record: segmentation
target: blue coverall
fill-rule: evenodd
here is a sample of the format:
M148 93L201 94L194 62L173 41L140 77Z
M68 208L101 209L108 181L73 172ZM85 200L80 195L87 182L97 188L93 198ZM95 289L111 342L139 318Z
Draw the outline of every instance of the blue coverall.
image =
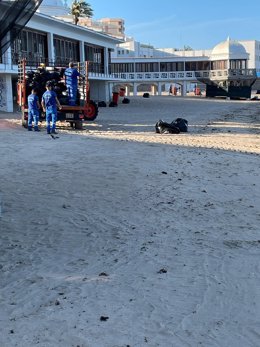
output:
M77 92L78 84L78 76L80 75L77 69L75 68L67 68L65 71L65 81L68 92L69 100L69 105L76 105Z
M57 116L57 107L56 98L57 96L55 92L53 91L48 90L43 94L42 98L44 102L46 111L46 117L47 133L51 133L49 132L55 133L56 124ZM52 122L52 127L50 126L50 122Z
M33 94L30 94L28 97L28 130L31 131L32 129L32 123L34 120L34 130L36 131L40 130L38 128L39 114L38 103L39 99L37 95Z

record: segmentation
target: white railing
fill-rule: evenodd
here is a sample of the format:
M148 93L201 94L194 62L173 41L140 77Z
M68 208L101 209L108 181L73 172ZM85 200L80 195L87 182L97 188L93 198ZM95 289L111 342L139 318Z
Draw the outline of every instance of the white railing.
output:
M200 71L196 71L195 74L197 78L209 78L214 80L215 79L223 79L241 78L252 78L256 77L256 70L254 69L226 69L224 70L220 70Z
M183 71L161 72L147 72L127 73L114 73L110 74L99 71L95 72L89 72L89 79L112 80L120 80L132 82L137 81L137 82L144 81L195 81L198 79L210 79L214 80L231 79L239 78L246 79L260 77L256 75L256 69L227 69L223 70L214 70L192 71ZM15 74L17 71L17 65L12 65L11 52L7 51L0 61L0 73L3 73L8 70L12 70Z
M156 80L196 80L195 72L193 71L186 72L186 71L176 71L174 72L147 72L141 73L143 72L133 73L114 73L113 72L112 77L116 79L120 79L132 81L140 81L145 80L143 81Z
M130 81L163 81L167 80L172 81L176 80L177 81L181 80L192 81L199 79L225 79L237 77L238 78L252 78L256 77L256 69L226 69L224 70L216 70L194 71L185 71L163 72L149 72L127 73L115 73L111 74L111 78Z

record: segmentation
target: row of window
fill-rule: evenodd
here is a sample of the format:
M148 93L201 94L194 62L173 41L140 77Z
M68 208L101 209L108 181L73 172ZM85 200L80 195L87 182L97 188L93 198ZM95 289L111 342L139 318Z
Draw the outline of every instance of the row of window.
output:
M27 58L29 62L34 60L42 62L47 58L47 35L32 31L26 30L22 30L19 35L14 41L12 45L13 63L16 64L20 58Z
M119 50L117 51L118 55L120 55L129 54L129 50Z
M137 63L112 63L112 73L130 73L159 72L189 71L198 71L219 70L223 70L228 69L228 61L197 61L193 62L169 62ZM247 65L246 60L230 60L230 69L246 69Z
M26 29L21 32L12 45L12 49L13 63L16 65L21 58L26 58L30 62L40 63L42 62L46 63L48 61L48 57L47 34L33 31ZM54 54L56 62L66 64L71 61L76 62L80 60L79 47L79 42L75 40L55 35L54 36ZM91 62L95 72L104 72L104 58L105 52L103 47L85 43L84 49L85 59ZM109 60L111 55L109 50Z

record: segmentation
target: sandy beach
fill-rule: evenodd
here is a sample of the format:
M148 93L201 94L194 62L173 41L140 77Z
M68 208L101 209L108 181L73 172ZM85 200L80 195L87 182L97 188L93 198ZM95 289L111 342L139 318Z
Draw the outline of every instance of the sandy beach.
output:
M82 131L75 131L63 126L59 130L59 138L53 140L45 131L43 123L41 133L29 132L21 127L18 115L0 114L0 200L1 204L0 231L0 347L241 347L260 347L260 341L260 159L260 101L207 100L203 98L166 97L132 97L129 105L120 104L117 108L100 108L98 118L92 123L86 123ZM170 122L178 117L186 118L189 123L189 132L176 135L156 135L154 125L160 119Z

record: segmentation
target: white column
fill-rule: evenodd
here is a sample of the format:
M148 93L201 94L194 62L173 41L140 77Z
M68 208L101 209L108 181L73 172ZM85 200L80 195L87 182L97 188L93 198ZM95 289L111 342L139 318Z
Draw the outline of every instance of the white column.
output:
M12 51L10 46L5 53L6 65L7 69L12 69Z
M161 96L162 94L162 82L159 82L158 85L158 95Z
M157 86L153 85L151 87L152 96L153 94L155 97L156 93L156 87Z
M84 44L83 40L82 42L81 40L79 43L79 50L80 58L80 62L84 62L85 60Z
M127 84L125 87L125 95L128 96L130 95L130 88Z
M48 54L48 59L50 62L54 62L55 58L54 46L54 42L53 33L47 33L47 38Z
M9 112L13 112L13 99L12 84L12 80L11 75L5 74L0 75L0 111Z
M183 84L181 86L181 96L184 96L184 98L187 94L187 82L185 81L183 81Z
M133 95L136 96L137 96L137 89L138 85L139 84L135 83L133 85Z
M104 52L104 74L107 75L108 75L109 71L108 65L109 63L109 56L108 49L109 48L105 47Z
M3 61L3 62L6 66L6 70L10 70L12 67L12 52L11 45L5 52L2 57ZM7 41L10 40L10 33L9 31L6 35L7 37L6 39Z
M114 85L114 83L109 83L109 100L112 100L113 91Z

